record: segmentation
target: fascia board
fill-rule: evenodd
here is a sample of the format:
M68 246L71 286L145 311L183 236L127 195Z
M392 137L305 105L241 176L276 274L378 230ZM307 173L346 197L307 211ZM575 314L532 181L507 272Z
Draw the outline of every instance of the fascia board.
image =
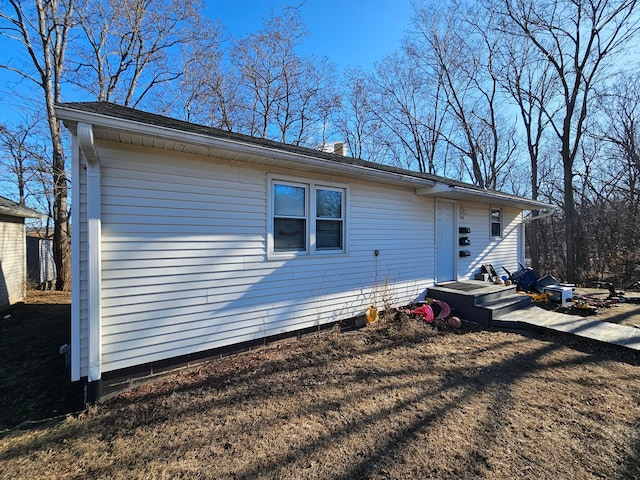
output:
M66 122L93 124L94 129L104 129L142 135L166 140L209 148L214 151L217 149L232 152L239 155L238 160L242 161L242 155L249 157L257 156L287 162L297 166L305 166L326 169L328 165L338 173L349 175L355 174L384 182L389 182L414 187L428 187L436 184L434 180L419 178L397 172L390 172L364 166L333 162L298 153L278 150L262 145L258 145L238 140L218 138L195 132L188 132L157 125L153 125L96 113L81 111L63 106L56 106L56 116ZM66 125L73 129L76 125Z
M446 182L438 182L433 187L421 188L416 189L416 194L421 195L453 199L451 200L483 201L483 203L490 203L499 206L510 206L524 210L540 209L551 210L556 210L557 207L547 203L507 194L498 192L486 191L458 185L447 184Z
M6 207L0 206L0 214L13 217L24 218L40 218L38 219L46 218L47 215L38 212L24 207Z
M547 203L501 193L477 190L461 186L453 186L453 191L458 191L471 196L472 197L480 197L498 203L504 203L518 207L524 210L537 209L557 210L556 206Z

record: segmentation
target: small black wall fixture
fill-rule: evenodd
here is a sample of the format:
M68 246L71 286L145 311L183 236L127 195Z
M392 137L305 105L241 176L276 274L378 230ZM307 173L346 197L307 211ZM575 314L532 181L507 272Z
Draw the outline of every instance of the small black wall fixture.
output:
M460 250L459 252L459 256L462 257L466 257L471 256L471 252L468 250Z

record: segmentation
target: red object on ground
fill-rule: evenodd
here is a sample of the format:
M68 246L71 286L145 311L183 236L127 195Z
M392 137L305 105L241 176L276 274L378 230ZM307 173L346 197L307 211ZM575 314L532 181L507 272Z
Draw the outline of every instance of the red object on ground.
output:
M410 310L409 314L415 315L422 316L427 323L432 323L435 317L433 311L429 305L426 304L413 310Z
M451 308L450 307L446 302L439 300L433 300L434 303L438 304L441 308L440 313L435 317L438 319L444 319L450 316L451 312Z

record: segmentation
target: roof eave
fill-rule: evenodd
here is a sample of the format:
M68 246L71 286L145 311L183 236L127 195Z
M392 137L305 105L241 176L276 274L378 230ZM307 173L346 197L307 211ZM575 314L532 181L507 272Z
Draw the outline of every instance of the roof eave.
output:
M446 180L412 172L403 172L401 168L392 170L366 162L352 163L322 158L322 153L307 149L293 151L238 138L223 138L219 136L159 125L97 112L92 112L66 105L56 105L56 114L73 132L77 128L77 124L81 122L93 125L94 129L102 129L129 134L134 134L204 148L208 155L239 161L275 166L284 166L308 171L344 175L352 178L414 188L417 195L424 195L455 200L480 201L498 206L507 206L524 210L552 210L558 207L542 202L499 192L485 190L455 181L447 182Z
M557 207L548 203L507 194L500 192L491 191L459 185L453 185L439 182L432 187L417 189L416 192L419 195L432 196L438 198L444 198L454 200L479 201L493 205L517 208L523 210L556 210Z
M218 155L224 152L233 153L233 160L248 161L252 158L258 156L264 158L267 164L270 158L275 164L285 162L298 168L305 167L311 169L326 170L329 162L325 159L313 156L311 151L307 154L275 149L271 147L240 140L221 138L196 132L189 132L158 125L154 125L133 120L117 118L109 115L83 111L59 104L56 108L56 115L65 122L66 126L74 132L79 122L92 124L96 129L101 128L153 137L188 144L201 146L211 150L212 155ZM399 172L393 172L366 166L337 162L331 162L331 170L342 174L415 188L434 186L436 182L432 179L422 178Z
M37 218L39 219L46 218L46 215L31 209L24 207L16 206L18 207L10 207L0 206L0 214L19 218Z

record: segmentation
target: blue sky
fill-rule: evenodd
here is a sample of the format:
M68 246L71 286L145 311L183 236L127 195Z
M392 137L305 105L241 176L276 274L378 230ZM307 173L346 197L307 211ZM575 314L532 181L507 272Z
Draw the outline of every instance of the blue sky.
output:
M411 0L254 0L248 1L206 0L207 8L206 13L210 18L221 19L227 30L233 36L238 38L261 28L264 20L272 9L277 14L286 6L299 7L299 12L310 33L301 53L306 54L314 54L320 57L326 56L341 69L350 66L360 66L368 70L385 55L399 48L404 32L408 29L412 13Z
M205 0L206 6L205 14L212 19L220 19L228 33L236 39L262 28L264 21L272 11L278 14L286 7L296 7L310 33L300 51L304 55L326 56L337 65L339 73L349 66L359 66L366 70L372 69L375 63L401 46L402 38L409 27L412 13L411 0ZM12 124L21 122L22 117L19 112L26 104L25 98L16 93L35 88L30 82L24 80L16 84L19 77L4 70L0 70L0 103L3 107L0 113L0 123ZM15 46L0 36L0 57L5 61L7 56L21 55L15 51ZM63 101L77 101L68 94L63 94ZM1 184L0 194L7 194Z
M409 26L412 13L411 0L249 0L245 1L223 0L206 0L205 14L212 19L220 19L228 33L236 39L262 28L264 19L268 17L270 12L280 13L284 7L297 7L302 18L310 33L299 53L306 55L326 56L337 65L339 73L349 66L359 66L367 70L373 68L375 62L400 47L402 38ZM5 107L0 114L0 122L12 123L16 120L15 111L24 105L24 100L15 94L15 90L32 89L33 85L26 81L16 85L17 75L0 70L0 101ZM15 46L8 43L6 39L0 37L0 56L15 55ZM67 95L63 94L63 101L75 101Z

